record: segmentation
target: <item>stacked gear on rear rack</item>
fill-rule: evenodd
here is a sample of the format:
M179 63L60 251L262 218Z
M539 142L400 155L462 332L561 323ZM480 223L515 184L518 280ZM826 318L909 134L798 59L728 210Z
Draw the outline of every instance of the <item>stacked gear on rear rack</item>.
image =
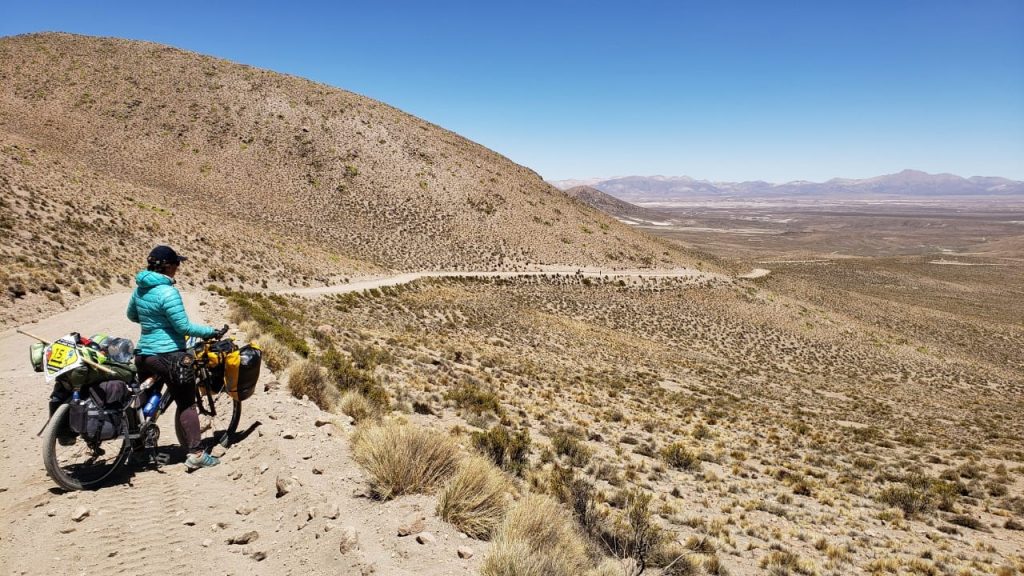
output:
M102 335L89 339L72 333L47 346L41 343L33 344L30 348L30 359L35 370L39 372L45 372L46 380L54 383L49 404L50 415L64 402L70 403L69 425L71 429L63 434L79 433L87 439L97 441L110 439L120 432L123 402L127 395L127 385L135 379L136 373L133 363L114 361L123 358L123 349L132 347L131 340L116 338L112 339ZM83 358L91 362L82 362Z
M253 396L260 373L262 361L262 352L258 345L254 342L239 348L230 340L224 340L209 348L204 352L207 357L207 364L211 372L211 380L208 391L206 385L201 386L201 393L209 392L215 394L220 393L225 387L230 397L238 401L243 401Z

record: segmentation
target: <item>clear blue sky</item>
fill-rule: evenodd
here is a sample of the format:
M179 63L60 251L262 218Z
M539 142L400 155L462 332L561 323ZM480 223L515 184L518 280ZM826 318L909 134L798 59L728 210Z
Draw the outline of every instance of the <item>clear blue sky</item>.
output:
M469 137L553 179L634 174L686 175L717 180L765 179L771 181L871 176L911 168L964 175L995 175L1024 179L1024 0L753 1L605 2L596 1L492 2L393 1L371 2L57 2L0 0L0 35L50 30L150 40L325 82L378 99Z

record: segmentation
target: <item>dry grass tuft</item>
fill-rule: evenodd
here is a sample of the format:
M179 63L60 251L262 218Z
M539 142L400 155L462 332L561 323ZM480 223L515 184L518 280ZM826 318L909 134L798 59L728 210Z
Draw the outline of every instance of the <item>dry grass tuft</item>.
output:
M513 486L506 476L492 463L484 457L471 456L462 461L457 472L440 493L436 513L444 520L451 523L473 538L487 539L499 525L508 507L509 494L513 492Z
M541 495L528 495L518 502L508 513L495 534L491 548L481 567L481 576L574 576L585 573L591 566L586 544L566 511L552 498Z
M455 472L458 460L458 447L450 437L433 431L393 422L388 422L360 427L353 438L353 453L355 460L367 470L371 477L371 489L376 498L389 499L403 494L427 492L439 485Z
M307 397L323 410L330 410L333 401L330 388L320 366L312 361L304 359L293 366L289 373L288 386L291 394L297 398Z
M356 391L351 390L342 395L338 403L338 407L340 411L349 416L357 423L379 415L378 409L362 394Z
M263 352L263 360L273 372L279 374L286 369L292 363L294 356L289 348L271 336L256 338Z

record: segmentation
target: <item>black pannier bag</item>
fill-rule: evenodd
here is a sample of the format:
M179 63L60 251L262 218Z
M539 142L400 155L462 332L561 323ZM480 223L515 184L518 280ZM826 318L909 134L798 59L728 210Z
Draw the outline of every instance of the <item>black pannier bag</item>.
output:
M257 346L251 345L247 345L239 348L239 361L236 394L237 399L241 401L245 400L252 396L255 391L257 382L260 375L262 360L262 352Z
M122 429L123 404L128 394L126 382L118 380L112 380L99 383L89 387L87 398L69 402L69 424L72 430L88 441L100 441L112 439L120 434Z

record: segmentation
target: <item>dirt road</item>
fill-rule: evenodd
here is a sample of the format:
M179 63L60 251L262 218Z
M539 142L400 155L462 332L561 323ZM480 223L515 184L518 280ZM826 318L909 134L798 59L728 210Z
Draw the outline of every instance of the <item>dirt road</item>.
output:
M577 275L593 278L605 277L612 278L673 278L697 280L704 278L725 279L729 277L720 274L685 268L660 271L638 270L615 270L588 268L545 267L540 270L508 272L480 271L441 271L415 272L357 280L349 283L299 289L280 289L278 293L306 296L314 296L338 294L399 285L426 278L461 277L488 278L508 278L553 275Z
M0 333L0 420L6 424L0 437L0 573L5 574L357 574L473 574L487 545L464 538L433 516L434 499L421 495L384 504L356 496L365 484L362 473L350 458L347 436L351 429L348 417L324 413L310 403L291 398L267 371L255 396L244 403L240 430L250 432L224 455L221 466L186 475L168 414L160 422L164 433L161 444L176 462L157 469L132 469L132 473L95 492L61 493L44 472L38 431L45 421L49 388L29 364L27 352L30 340L9 330ZM48 338L72 331L103 332L137 338L139 329L123 316L128 294L105 296L24 328ZM224 304L215 296L185 294L186 305L193 320L218 325L224 321ZM398 525L422 515L437 542L424 545L396 536ZM298 483L289 493L277 498L278 478ZM455 548L468 545L478 553L470 560L458 559ZM229 539L254 531L258 534L247 544L228 544ZM354 550L342 554L340 543L354 535L358 542ZM72 514L81 507L89 511L81 522L72 521Z

